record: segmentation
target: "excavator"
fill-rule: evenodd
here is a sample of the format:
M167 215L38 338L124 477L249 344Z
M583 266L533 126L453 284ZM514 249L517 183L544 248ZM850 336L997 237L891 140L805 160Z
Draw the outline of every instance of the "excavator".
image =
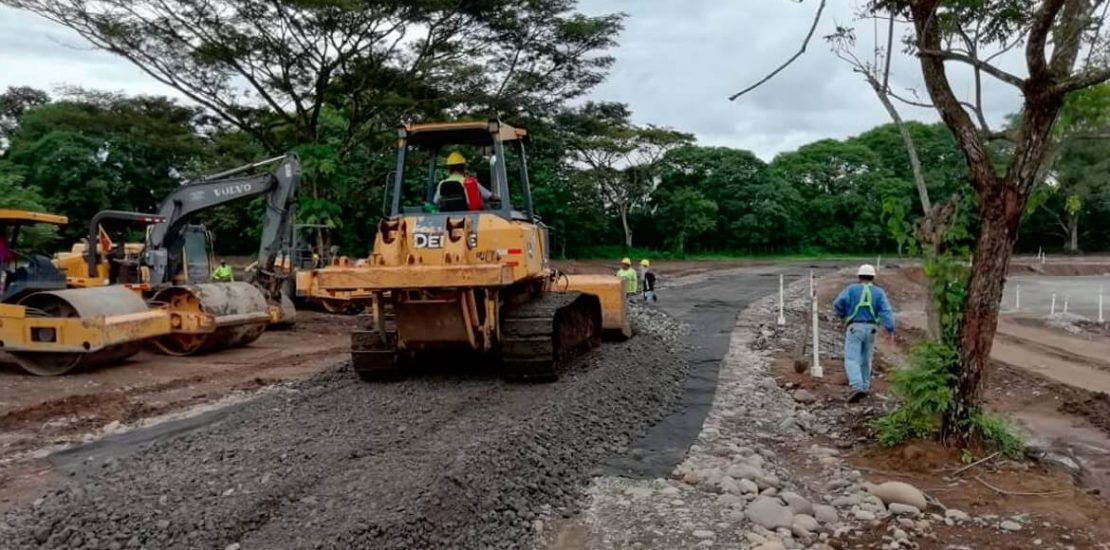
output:
M188 311L213 315L218 329L210 334L175 332L155 339L154 343L161 352L173 355L188 355L244 345L256 340L267 327L285 327L295 322L295 310L287 288L288 276L275 266L279 259L289 248L301 168L297 155L288 154L207 176L181 185L163 199L158 209L158 221L148 226L145 242L115 246L102 234L98 220L105 212L99 213L90 225L87 246L73 250L81 253L77 260L72 253L56 260L66 271L73 286L127 285L141 290L152 304L163 305L175 311ZM209 282L214 265L211 233L204 226L189 223L195 215L223 204L264 195L266 208L257 262L247 282ZM273 171L257 170L276 165Z
M6 291L0 306L0 349L7 350L26 371L40 375L60 375L80 367L110 363L134 354L145 342L170 355L189 355L245 345L257 339L268 326L293 323L296 311L285 291L287 277L273 266L288 247L300 169L299 161L293 154L215 174L180 186L162 201L157 215L108 210L99 212L90 222L87 237L68 252L50 256L31 254L11 273L4 273ZM211 235L204 227L187 223L194 214L231 201L265 194L266 212L258 263L248 282L210 283L212 256ZM14 237L24 225L40 223L59 225L67 223L66 217L16 211L2 211L0 222ZM106 223L120 220L147 224L145 243L114 243L103 228ZM274 173L245 174L282 161Z
M314 271L312 283L319 293L365 292L371 295L369 313L360 316L359 328L352 332L351 354L354 371L364 380L392 380L405 376L413 365L428 354L466 350L478 352L499 363L506 379L548 381L558 378L558 365L599 343L604 332L624 338L632 336L625 297L616 277L561 274L550 266L548 230L534 213L525 150L527 131L494 121L409 124L400 129L395 173L389 198L389 214L379 222L374 245L365 266L334 266ZM480 202L466 199L464 185L443 180L442 158L462 148L488 154L488 195Z

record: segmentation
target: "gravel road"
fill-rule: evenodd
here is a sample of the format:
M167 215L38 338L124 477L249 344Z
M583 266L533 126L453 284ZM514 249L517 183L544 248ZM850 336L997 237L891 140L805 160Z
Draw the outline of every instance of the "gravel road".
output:
M628 447L653 448L673 436L681 449L697 432L704 409L645 440L650 428L690 407L689 361L712 364L704 349L686 347L683 325L657 307L634 307L638 335L625 343L610 343L571 364L557 383L540 385L506 384L491 374L452 375L432 371L398 384L364 385L345 365L198 422L195 418L179 426L161 426L69 451L51 459L68 475L63 486L30 508L9 513L0 522L0 540L5 548L171 549L340 548L517 548L531 546L546 519L573 513L580 502L581 490L601 464L615 456L633 456ZM746 272L729 275L728 289L744 291L722 302L719 277L674 288L660 295L683 321L700 319L695 310L729 321L749 298L777 289L777 279ZM693 394L711 392L714 372L698 374Z

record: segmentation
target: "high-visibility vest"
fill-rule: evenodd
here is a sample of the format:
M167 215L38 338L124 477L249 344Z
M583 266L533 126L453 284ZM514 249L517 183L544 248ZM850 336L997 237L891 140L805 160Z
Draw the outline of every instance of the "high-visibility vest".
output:
M872 292L870 283L863 283L861 296L852 313L847 320L850 324L858 314L862 308L866 308L871 316L871 322L878 324L878 319L873 305Z

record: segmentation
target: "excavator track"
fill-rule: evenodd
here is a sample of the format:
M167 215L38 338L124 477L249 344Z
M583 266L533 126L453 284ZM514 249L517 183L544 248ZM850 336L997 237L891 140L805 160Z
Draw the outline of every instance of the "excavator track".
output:
M368 382L395 381L404 377L404 369L397 350L397 328L392 314L387 313L384 318L385 332L384 337L379 332L371 315L367 314L358 315L356 328L351 332L351 355L353 368L361 379Z
M558 377L558 367L574 357L601 344L602 318L600 301L596 295L573 292L547 292L522 305L506 309L502 314L501 337L501 349L503 376L507 379L517 381L555 381Z

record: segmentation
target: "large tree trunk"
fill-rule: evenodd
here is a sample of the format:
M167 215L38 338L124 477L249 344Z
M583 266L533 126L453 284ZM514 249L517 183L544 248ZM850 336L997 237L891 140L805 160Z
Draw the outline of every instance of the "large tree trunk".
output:
M981 220L980 231L975 244L972 267L958 338L959 358L961 366L957 375L957 406L945 420L945 433L951 435L964 433L959 428L974 412L981 400L982 382L990 362L990 355L998 320L998 313L1003 291L1005 278L1018 232L1025 198L1010 185L999 183L984 187L986 193L981 198L979 212Z

